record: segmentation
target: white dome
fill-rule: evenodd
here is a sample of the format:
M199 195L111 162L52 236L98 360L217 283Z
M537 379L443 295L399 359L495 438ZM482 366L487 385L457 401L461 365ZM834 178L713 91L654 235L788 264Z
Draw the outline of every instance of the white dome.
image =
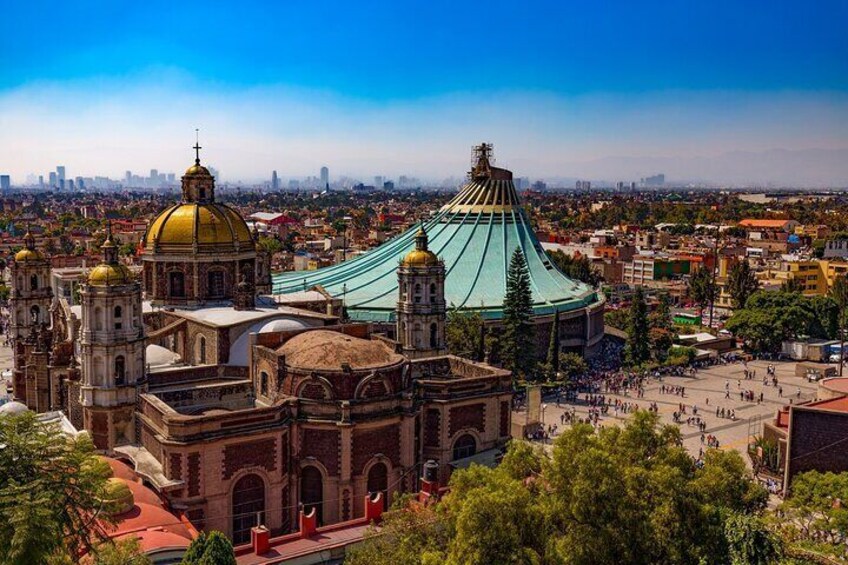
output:
M304 328L309 327L304 323L298 320L290 319L275 319L264 324L256 333L271 333L284 331L304 329Z
M22 402L15 401L11 401L0 406L0 416L7 415L16 415L24 413L30 410Z
M180 355L162 346L151 344L146 347L146 363L152 367L161 367L174 365L179 363L181 359Z
M230 354L228 364L235 366L247 366L248 362L248 357L249 335L252 333L268 333L284 331L304 329L313 325L304 320L287 317L260 321L247 328L232 344L230 348Z

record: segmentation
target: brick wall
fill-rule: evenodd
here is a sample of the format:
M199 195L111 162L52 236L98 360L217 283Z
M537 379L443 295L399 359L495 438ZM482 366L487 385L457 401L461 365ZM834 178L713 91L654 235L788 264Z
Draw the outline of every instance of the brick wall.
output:
M424 442L427 447L439 447L440 443L440 421L441 419L439 410L435 409L428 409L426 413L424 435Z
M468 428L474 429L481 433L485 432L485 405L481 403L471 405L452 407L449 413L449 435L453 436L457 431Z
M338 431L332 430L310 428L302 429L301 450L300 456L303 458L308 457L314 457L321 462L330 474L334 476L339 475L340 460L339 447L340 435Z
M224 449L224 458L222 476L224 480L230 479L237 471L245 467L255 466L264 468L268 472L276 472L276 440L271 438L261 440L227 445Z
M510 433L510 422L511 418L510 409L510 403L505 401L500 403L500 416L499 427L500 425L499 433L500 437L507 437Z
M200 454L197 452L193 452L188 455L188 463L187 467L188 475L188 497L199 496L200 495Z
M382 427L363 430L354 429L353 438L352 461L352 474L362 474L365 466L374 455L381 454L388 458L394 466L400 466L400 427L396 425L387 425Z
M848 413L833 412L792 407L789 459L787 467L787 477L790 482L795 474L810 470L838 472L848 471L848 445L845 441L848 436Z

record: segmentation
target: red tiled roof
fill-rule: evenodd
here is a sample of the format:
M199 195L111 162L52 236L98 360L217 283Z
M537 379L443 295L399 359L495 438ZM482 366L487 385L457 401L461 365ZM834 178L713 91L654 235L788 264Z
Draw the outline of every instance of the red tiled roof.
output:
M840 398L829 399L811 403L806 405L805 406L828 410L843 412L848 412L848 397L838 397Z

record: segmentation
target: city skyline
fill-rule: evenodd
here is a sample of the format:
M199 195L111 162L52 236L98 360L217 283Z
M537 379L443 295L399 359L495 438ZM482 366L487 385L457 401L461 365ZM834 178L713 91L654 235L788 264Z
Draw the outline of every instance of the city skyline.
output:
M188 3L121 10L104 3L80 9L52 3L51 18L41 18L43 7L10 6L6 17L16 23L0 37L0 48L12 55L0 65L0 153L0 170L20 185L28 174L42 174L61 162L71 171L121 178L125 169L181 171L190 163L194 129L200 127L204 160L221 169L224 181L249 183L268 179L273 169L282 177L312 176L326 163L341 174L364 179L405 174L430 179L461 176L469 162L457 157L482 140L494 142L500 161L533 178L572 177L614 182L665 172L672 178L730 184L848 186L848 56L848 42L838 26L848 15L845 2L823 2L807 7L781 2L762 7L727 2L706 6L616 3L583 7L543 4L531 11L496 2L481 13L478 5L428 4L427 8L373 5L264 6L250 3L239 9ZM74 28L74 42L45 42L39 37ZM807 156L787 171L775 152Z

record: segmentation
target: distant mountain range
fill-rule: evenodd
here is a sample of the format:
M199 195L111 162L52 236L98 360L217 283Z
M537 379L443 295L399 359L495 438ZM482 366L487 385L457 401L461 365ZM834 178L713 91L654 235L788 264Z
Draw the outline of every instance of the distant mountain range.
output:
M561 163L558 168L563 171L568 171L574 175L561 180L583 179L609 182L613 184L617 181L638 181L640 178L664 172L668 183L696 183L741 186L835 188L848 186L848 148L842 149L812 149L796 150L774 149L762 152L734 151L724 153L711 157L608 157L586 162Z

